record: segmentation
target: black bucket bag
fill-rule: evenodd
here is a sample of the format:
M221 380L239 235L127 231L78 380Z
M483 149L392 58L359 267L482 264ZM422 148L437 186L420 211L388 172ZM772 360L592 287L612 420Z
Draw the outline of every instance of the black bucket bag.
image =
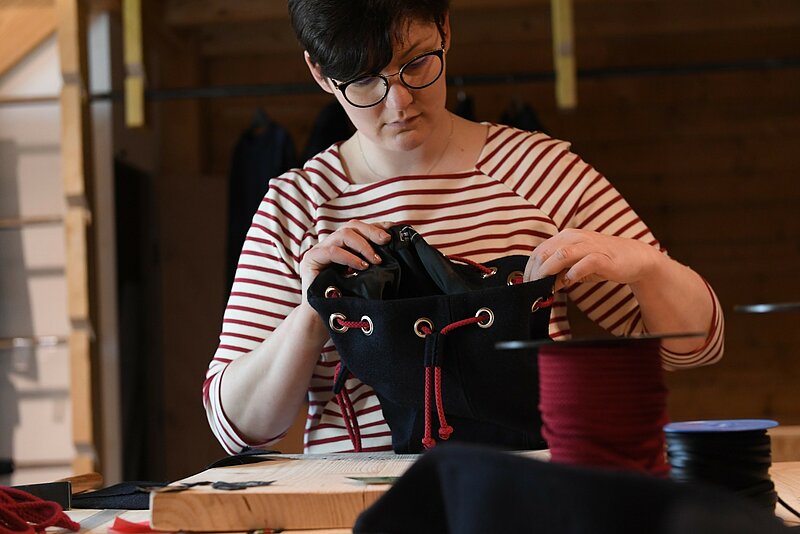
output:
M553 276L525 283L521 282L528 255L505 256L482 265L462 258L447 257L427 243L411 226L396 225L390 228L391 242L374 247L383 261L360 272L335 263L321 272L308 289L309 302L325 321L341 358L334 381L334 391L355 451L361 451L360 429L345 383L351 374L375 390L391 433L394 452L417 453L436 444L436 438L487 444L507 449L534 449L546 447L540 433L538 369L535 355L528 351L496 351L495 342L547 338L554 283Z

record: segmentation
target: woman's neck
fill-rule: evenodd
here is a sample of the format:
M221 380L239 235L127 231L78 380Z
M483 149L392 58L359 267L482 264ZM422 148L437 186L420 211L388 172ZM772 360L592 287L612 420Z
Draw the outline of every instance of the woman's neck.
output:
M366 183L380 181L398 176L411 176L463 172L473 168L484 146L488 131L487 126L460 118L448 113L448 119L443 121L443 127L433 134L430 140L414 150L406 152L394 152L376 147L358 132L339 147L345 171L353 183Z
M448 113L449 121L449 129L442 148L438 147L442 143L435 143L427 142L399 158L392 154L387 156L383 150L373 150L368 153L364 150L365 141L362 140L363 136L359 133L356 134L357 145L361 159L369 174L374 178L380 180L402 175L427 175L433 173L447 152L452 140L454 128L453 116ZM388 168L388 173L379 170L375 167ZM377 160L375 165L370 162L371 158ZM437 136L432 135L433 140L441 139Z

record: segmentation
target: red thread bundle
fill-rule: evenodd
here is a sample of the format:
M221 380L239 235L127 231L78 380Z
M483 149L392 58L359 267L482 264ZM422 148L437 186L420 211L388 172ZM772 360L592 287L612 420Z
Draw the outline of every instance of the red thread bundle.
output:
M80 529L79 523L71 520L63 511L58 503L41 499L26 492L12 487L0 486L0 534L30 534L44 532L47 527L55 526L75 531Z
M552 461L562 463L615 468L640 472L662 477L669 477L670 467L666 460L663 427L668 421L666 410L667 391L663 379L658 339L641 339L623 338L590 345L559 343L542 346L539 350L540 402L543 424L543 436L549 444Z

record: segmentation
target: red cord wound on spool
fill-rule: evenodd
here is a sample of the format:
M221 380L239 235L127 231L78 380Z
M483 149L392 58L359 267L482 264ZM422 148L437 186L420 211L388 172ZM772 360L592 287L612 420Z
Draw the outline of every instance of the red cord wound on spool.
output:
M667 391L664 384L659 351L660 340L619 339L617 343L588 346L557 344L542 346L539 351L540 402L543 424L542 433L550 448L552 462L617 468L645 473L661 477L669 476L670 467L666 459L663 427L668 421L666 410Z

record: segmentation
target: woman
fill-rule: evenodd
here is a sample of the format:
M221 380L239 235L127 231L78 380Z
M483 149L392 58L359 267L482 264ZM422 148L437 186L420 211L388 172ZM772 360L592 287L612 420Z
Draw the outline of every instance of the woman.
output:
M340 102L357 130L351 138L333 146L299 168L274 179L249 232L223 322L221 340L204 382L204 400L212 430L229 453L250 445L267 445L283 436L306 398L309 404L305 451L332 452L353 450L330 388L338 357L324 325L305 298L308 285L331 262L361 269L380 261L372 246L387 242L389 221L409 223L444 254L465 256L479 262L504 255L530 254L525 280L558 274L557 291L549 332L553 339L568 339L567 297L601 326L617 335L690 331L708 332L705 338L666 339L662 353L665 368L710 364L722 356L723 320L715 294L697 273L667 257L652 234L605 178L571 152L566 142L502 126L475 123L451 115L446 109L445 64L451 38L447 0L289 0L290 13L310 71L317 83ZM391 450L390 433L372 389L351 378L348 384L358 417L364 450Z

